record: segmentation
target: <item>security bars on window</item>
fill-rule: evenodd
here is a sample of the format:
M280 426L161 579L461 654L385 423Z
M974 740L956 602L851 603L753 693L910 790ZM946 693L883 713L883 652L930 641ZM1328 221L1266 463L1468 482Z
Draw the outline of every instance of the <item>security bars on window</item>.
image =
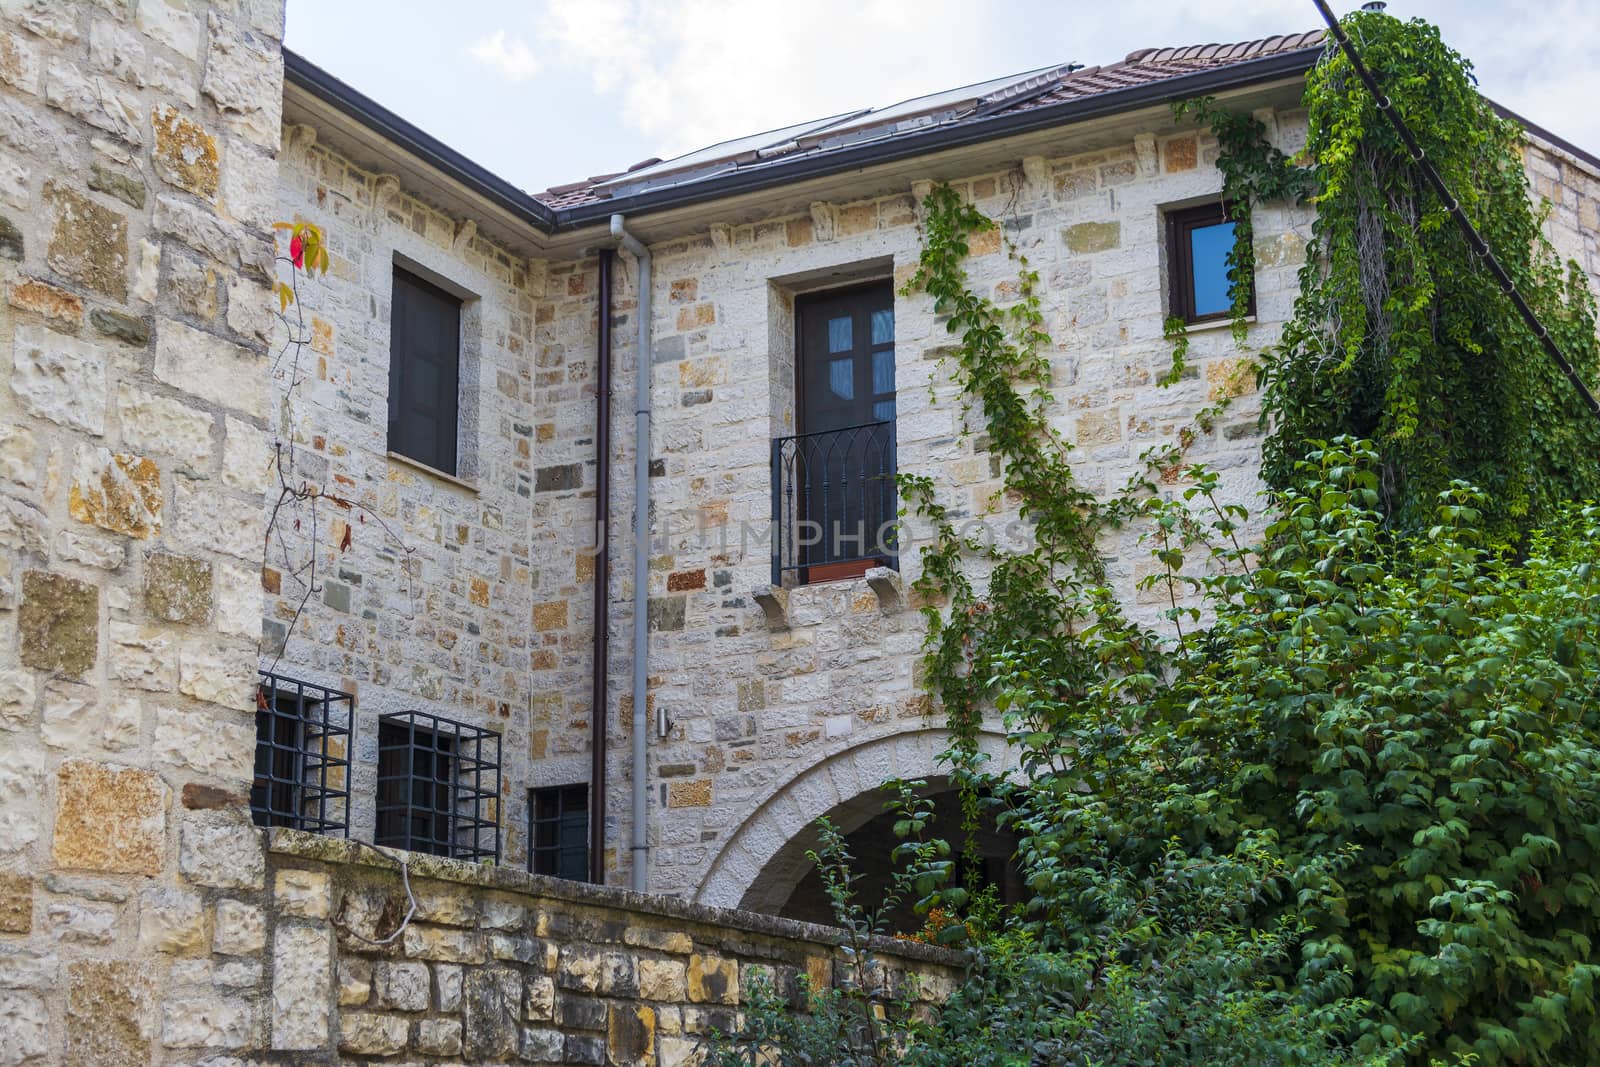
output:
M529 871L580 882L588 879L588 785L578 784L534 789L529 790Z
M499 860L500 735L480 727L416 711L380 716L375 844L471 861Z
M255 771L249 800L256 825L287 828L348 837L349 778L349 739L354 720L353 695L262 671L257 693Z

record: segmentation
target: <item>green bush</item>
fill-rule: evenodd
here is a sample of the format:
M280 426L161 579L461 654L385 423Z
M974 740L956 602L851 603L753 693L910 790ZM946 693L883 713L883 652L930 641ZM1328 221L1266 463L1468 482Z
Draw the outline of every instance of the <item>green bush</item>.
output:
M1285 873L1277 859L1245 846L1236 856L1190 857L1174 846L1151 871L1112 869L1094 885L1096 896L1111 917L1098 924L1098 936L1073 949L1054 938L1015 930L980 942L980 965L929 1025L914 1030L904 1062L915 1067L1028 1067L1037 1063L1073 1067L1294 1064L1320 1067L1361 1062L1336 1036L1350 1031L1367 1006L1329 991L1292 989L1277 982L1303 933L1292 918L1252 929L1249 916L1279 887ZM1319 872L1338 864L1316 863Z
M1593 990L1600 905L1595 876L1600 845L1600 567L1600 510L1577 506L1529 537L1520 558L1483 537L1482 495L1458 483L1442 495L1435 524L1415 534L1394 534L1381 524L1376 453L1349 440L1318 448L1300 468L1298 485L1278 502L1260 549L1220 553L1203 591L1212 624L1187 636L1159 680L1125 673L1086 693L1037 669L1055 658L1047 644L1012 650L993 679L1016 741L1045 773L1033 787L1010 794L1040 938L1072 949L1093 943L1119 915L1101 889L1112 871L1149 868L1176 840L1188 854L1228 853L1246 842L1293 870L1294 897L1256 912L1256 923L1291 914L1308 929L1291 971L1300 989L1346 987L1374 1007L1357 1047L1366 1053L1418 1034L1419 1057L1475 1053L1481 1063L1578 1064L1600 1043ZM1349 853L1355 858L1337 869L1317 868L1312 860Z

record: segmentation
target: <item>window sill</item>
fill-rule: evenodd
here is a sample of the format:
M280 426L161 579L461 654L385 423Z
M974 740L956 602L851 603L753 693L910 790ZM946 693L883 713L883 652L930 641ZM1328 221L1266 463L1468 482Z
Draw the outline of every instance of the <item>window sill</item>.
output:
M1233 329L1233 321L1229 318L1223 318L1197 323L1187 324L1184 329L1185 336ZM1243 321L1247 327L1256 324L1258 320L1256 315L1247 315Z
M480 492L479 488L473 484L404 455L393 451L389 451L385 453L389 460L411 468L426 474L476 495Z

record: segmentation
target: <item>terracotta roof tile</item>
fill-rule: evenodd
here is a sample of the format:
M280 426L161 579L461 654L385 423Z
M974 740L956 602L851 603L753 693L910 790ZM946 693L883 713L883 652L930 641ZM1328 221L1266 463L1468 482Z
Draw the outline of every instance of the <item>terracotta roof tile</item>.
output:
M1298 34L1280 35L1245 42L1142 49L1132 52L1120 63L1086 68L1067 74L1047 91L1018 101L992 114L1013 113L1143 84L1158 82L1186 74L1256 59L1267 55L1321 46L1325 31L1317 30Z

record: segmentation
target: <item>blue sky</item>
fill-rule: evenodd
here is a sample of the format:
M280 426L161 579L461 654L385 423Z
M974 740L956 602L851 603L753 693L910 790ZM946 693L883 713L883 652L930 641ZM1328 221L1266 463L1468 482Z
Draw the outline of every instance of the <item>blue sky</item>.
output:
M1229 5L1170 0L1013 0L808 0L801 4L748 0L353 0L288 0L287 45L508 180L531 191L622 168L651 156L667 156L731 137L1061 62L1110 63L1139 47L1240 40L1319 25L1310 0L1263 0ZM1487 94L1591 152L1600 150L1600 7L1594 0L1393 0L1389 13L1438 22L1447 41L1473 59ZM1344 0L1333 5L1340 13L1358 5Z

